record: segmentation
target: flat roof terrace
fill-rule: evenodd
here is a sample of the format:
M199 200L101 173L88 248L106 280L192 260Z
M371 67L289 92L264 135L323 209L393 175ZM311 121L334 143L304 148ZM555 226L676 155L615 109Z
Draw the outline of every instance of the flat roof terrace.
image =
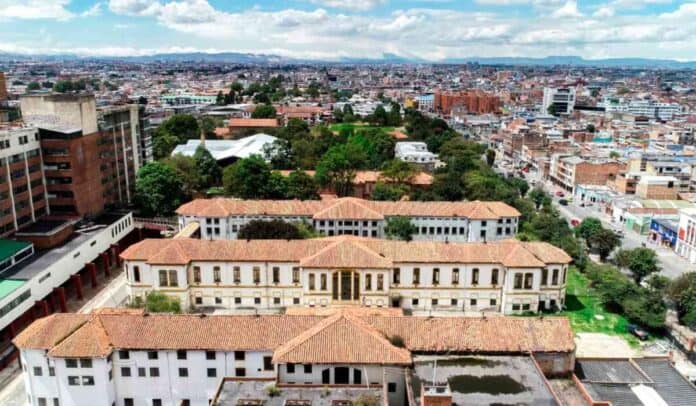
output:
M442 384L447 383L451 392L453 405L554 405L558 404L545 378L529 356L415 356L414 361L414 375L411 383L415 400L420 404L421 385Z

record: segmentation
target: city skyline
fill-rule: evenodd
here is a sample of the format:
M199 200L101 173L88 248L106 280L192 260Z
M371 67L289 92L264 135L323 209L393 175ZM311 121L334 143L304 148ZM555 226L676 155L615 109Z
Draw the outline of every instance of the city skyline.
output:
M162 53L217 52L239 52L331 61L352 58L380 59L386 55L433 62L476 57L542 57L558 55L578 55L588 59L640 57L653 59L696 60L696 27L689 22L696 16L696 3L665 0L611 0L578 2L570 0L484 0L466 1L444 0L291 0L287 1L141 0L29 0L20 2L0 0L0 53L39 54L74 54L82 56L140 56Z

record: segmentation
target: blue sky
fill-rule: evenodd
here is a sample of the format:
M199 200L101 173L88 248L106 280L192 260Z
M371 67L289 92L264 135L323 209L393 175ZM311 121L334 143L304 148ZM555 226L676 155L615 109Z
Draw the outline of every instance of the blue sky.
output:
M663 0L284 0L0 0L0 52L39 53L77 53L83 55L140 55L164 52L212 52L235 51L332 60L344 57L379 57L385 53L436 61L451 58L479 56L514 56L541 57L551 55L578 55L588 58L626 57L665 58L696 61L696 2Z

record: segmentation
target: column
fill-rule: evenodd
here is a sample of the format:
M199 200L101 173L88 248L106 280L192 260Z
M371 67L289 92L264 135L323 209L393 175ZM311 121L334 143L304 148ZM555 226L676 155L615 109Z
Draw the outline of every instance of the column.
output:
M142 241L144 239L142 227L138 227L136 228L137 232L137 237L138 241Z
M75 289L78 300L82 300L83 298L82 280L79 274L72 274L71 277L72 282Z
M338 279L337 277L338 285L338 295L337 299L338 301L342 301L342 272L340 271L338 271Z
M53 289L54 294L56 294L61 312L67 312L67 307L65 289L62 287L57 287Z
M39 317L45 317L49 315L49 309L47 300L43 299L45 300L36 301L34 306L37 306L41 312L41 316Z
M110 275L110 258L109 251L105 251L107 252L102 252L100 255L102 260L103 266L103 268L105 276L109 277Z
M120 246L117 244L112 244L111 247L113 251L114 255L115 263L117 267L120 267L121 265L120 250Z
M353 301L354 299L354 273L352 270L350 273L350 288L351 286L350 295L350 300Z
M97 286L97 282L96 265L92 262L89 263L85 265L88 271L89 276L90 274L92 288L96 288Z

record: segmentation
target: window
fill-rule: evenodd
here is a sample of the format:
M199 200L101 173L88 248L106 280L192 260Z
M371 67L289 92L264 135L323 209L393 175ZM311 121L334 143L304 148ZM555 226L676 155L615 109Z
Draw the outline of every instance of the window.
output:
M153 399L152 402L152 406L162 406L162 402L161 399Z
M216 368L207 368L207 377L212 378L216 377L217 376L217 372Z
M565 268L562 272L562 284L565 284L566 282L566 272Z
M300 298L296 297L294 297L293 300L293 304L295 305L299 305L300 303Z
M279 267L273 267L272 270L273 283L277 284L278 283L280 282L280 271Z
M50 377L51 375L51 377L55 376L55 369L56 368L48 366L50 367L48 367L48 373Z
M42 368L40 367L34 367L33 370L34 375L37 376L42 376Z
M170 270L169 273L169 286L172 287L177 287L178 285L178 276L176 271L174 270Z
M512 310L515 311L521 310L520 309L520 305L518 304L513 304L512 306Z
M540 284L542 286L546 286L548 281L548 269L544 268L542 270L542 274Z
M293 267L292 270L292 279L293 283L299 283L300 279L300 271L298 267Z
M525 311L529 311L530 309L530 304L527 303L522 305L522 310Z
M254 267L253 268L253 282L257 284L260 283L260 268L256 266Z
M80 366L83 368L92 368L92 360L90 359L81 359L80 362Z
M80 380L79 376L68 376L68 384L71 386L79 386L80 384Z
M130 377L131 375L131 368L129 367L121 367L121 368L120 372L122 377Z
M321 275L320 273L320 289L323 291L327 290L327 275L322 273Z
M413 271L413 284L416 285L420 283L420 268L414 268Z
M241 304L242 302L242 298L240 297L235 297L234 299L234 303L237 304Z
M476 285L478 285L479 281L479 269L477 268L473 268L472 271L471 284L475 286Z
M395 393L396 391L397 386L395 382L389 382L387 386L388 392L391 393Z
M139 266L134 266L133 271L133 278L134 282L139 282L141 281L140 274Z
M142 367L139 367L138 370L138 376L141 377L145 377L146 375L146 368Z
M215 360L216 358L216 352L214 351L206 351L206 360ZM235 353L236 355L236 352Z
M432 302L432 307L434 307L438 306L438 299L432 299L431 304Z
M245 360L245 352L243 351L234 351L234 359L237 361L241 361Z
M312 365L310 364L304 364L303 366L305 375L306 374L311 374L312 372Z
M159 369L156 367L152 367L148 370L150 371L150 376L153 377L159 377Z
M437 285L439 284L440 276L440 272L439 268L433 268L432 279L432 283L433 285Z
M532 289L533 281L533 274L531 273L526 273L524 277L524 288L527 289Z
M187 358L187 351L185 350L177 350L177 359L182 360L186 360Z
M129 351L125 350L120 350L118 351L119 359L124 360L130 359L129 358Z
M286 366L287 373L291 374L295 373L295 364L289 363Z
M38 397L37 399L38 403L38 406L47 406L47 403L46 398L42 397Z
M380 273L380 274L377 275L377 289L378 291L382 291L384 288L384 275Z
M148 351L148 359L152 360L157 359L158 359L158 353L155 351Z
M254 300L254 304L261 304L261 298L259 297L255 297Z
M452 271L452 284L455 285L459 284L459 268L454 268Z
M195 297L194 301L196 305L201 305L202 303L202 297Z
M267 371L271 371L273 370L272 357L270 356L264 356L263 358L264 366L264 370Z
M413 298L412 301L412 305L413 307L417 307L419 304L419 299L417 298Z
M131 398L124 398L124 406L134 406L134 400Z
M520 289L522 288L522 284L523 276L521 273L516 273L514 277L514 289Z
M233 269L233 282L236 283L240 283L241 281L241 274L240 267L238 266L234 266Z
M470 299L470 306L474 307L477 306L477 299Z
M458 303L458 301L455 297L454 299L451 299L451 306L452 306L456 307Z
M400 268L395 268L394 267L392 277L393 275L393 284L398 285L400 282Z
M493 269L491 275L491 284L494 285L498 285L499 271L496 267L496 269Z
M193 269L193 277L194 283L199 284L201 283L201 271L199 266L194 266Z
M246 369L244 368L235 368L235 376L240 377L245 377L246 375Z
M213 269L213 275L214 283L220 283L221 281L221 277L220 268L219 266L215 266Z
M490 299L490 306L496 306L497 304L497 300L495 299Z
M66 368L77 368L77 360L75 359L67 359L65 360Z
M310 273L309 276L309 290L315 290L315 275L312 273Z
M85 386L94 386L95 383L94 378L93 376L82 376L82 385Z
M162 286L168 286L168 274L166 270L160 270L159 273L159 285Z
M552 274L552 285L557 285L558 283L559 270L557 269L553 269Z

